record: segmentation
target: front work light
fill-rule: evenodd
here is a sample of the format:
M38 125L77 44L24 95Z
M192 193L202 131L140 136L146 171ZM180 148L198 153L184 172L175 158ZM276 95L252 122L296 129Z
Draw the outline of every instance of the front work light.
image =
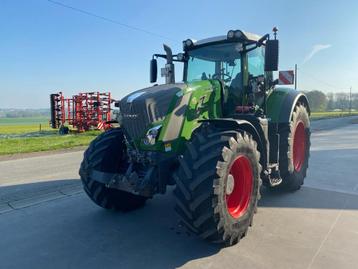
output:
M242 38L243 34L240 30L232 30L228 31L227 35L227 39L238 39Z
M227 38L230 39L234 38L235 34L235 31L231 30L227 33Z
M183 46L184 50L185 48L189 48L189 47L193 46L193 41L190 39L186 39L188 40L183 41Z

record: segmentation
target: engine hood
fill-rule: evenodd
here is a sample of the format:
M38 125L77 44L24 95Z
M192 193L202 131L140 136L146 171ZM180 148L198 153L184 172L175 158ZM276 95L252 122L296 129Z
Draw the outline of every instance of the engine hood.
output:
M182 83L177 83L175 84L167 84L159 85L138 90L122 98L119 103L121 118L121 124L126 130L133 140L143 136L150 124L157 121L163 120L167 114L170 105L175 95L186 87L186 84Z
M158 99L166 99L166 97L173 97L176 93L184 88L185 84L183 83L178 83L174 84L168 84L158 85L138 90L131 93L121 99L120 103L124 103L123 102L127 103L140 102L144 100L153 99L157 99L158 97L162 97Z

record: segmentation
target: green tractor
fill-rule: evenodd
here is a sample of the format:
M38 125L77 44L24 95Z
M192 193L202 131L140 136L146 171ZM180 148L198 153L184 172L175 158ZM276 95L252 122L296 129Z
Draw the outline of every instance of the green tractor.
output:
M165 194L168 185L175 185L174 193L177 211L183 224L190 230L204 239L229 245L235 244L246 234L256 212L262 184L268 188L289 191L299 190L304 181L308 165L310 138L309 103L304 93L285 87L276 87L277 81L273 79L273 72L278 70L278 41L274 27L274 39L268 34L261 36L237 30L231 30L225 35L197 41L188 39L183 42L183 53L173 55L170 48L164 44L165 54L154 54L150 66L150 82L155 83L157 79L157 58L166 59L165 67L160 70L167 83L160 85L156 84L150 87L133 92L118 102L120 127L107 131L96 138L87 149L79 172L86 192L93 202L106 209L129 211L143 206L148 199L158 193ZM183 63L183 82L177 83L175 79L174 62Z

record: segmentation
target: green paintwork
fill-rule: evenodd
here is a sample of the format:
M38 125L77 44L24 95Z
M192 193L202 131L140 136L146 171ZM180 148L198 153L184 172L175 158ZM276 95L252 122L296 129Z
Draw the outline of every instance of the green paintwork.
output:
M179 90L171 102L167 115L163 121L152 123L148 129L161 124L162 126L156 145L145 145L142 139L136 141L137 146L142 150L153 151L158 151L165 152L165 144L170 144L171 149L170 152L174 152L181 153L184 149L184 142L190 139L194 129L196 129L200 124L197 120L218 118L222 117L221 104L221 86L219 80L204 80L187 83L183 90ZM187 106L184 113L183 121L177 123L182 125L181 126L179 134L175 140L169 141L162 141L167 131L167 127L173 116L173 111L176 107L179 98L185 95L188 95L189 99Z
M272 122L278 122L279 117L280 113L280 109L283 103L286 96L287 96L288 92L286 89L281 89L280 88L270 91L267 97L267 117L271 119Z
M143 142L143 137L135 142L139 149L146 151L155 151L166 152L165 144L170 144L171 149L167 152L175 152L179 154L183 152L185 141L189 140L193 132L200 124L198 121L204 119L213 119L222 117L221 104L221 83L217 80L203 80L187 83L185 87L177 93L171 102L169 108L167 115L164 120L151 123L148 129L158 125L162 125L157 142L153 145L145 145ZM299 95L298 91L288 88L277 88L268 92L267 103L267 117L274 123L278 123L282 110L284 104L287 100L288 95ZM179 134L176 139L169 141L164 141L165 134L168 130L169 122L173 120L173 112L177 105L179 99L188 94L188 103L186 104L183 120L177 123L181 124Z
M271 121L275 123L279 122L280 113L282 112L282 107L285 101L287 96L290 94L296 94L297 92L296 90L289 88L277 88L273 90L272 90L268 93L267 102L267 116Z
M142 138L136 141L136 143L139 149L147 151L157 151L166 152L165 148L165 144L170 144L171 152L181 153L184 149L184 143L191 138L193 131L201 124L197 121L204 119L213 119L222 117L221 104L221 86L219 80L204 80L188 83L187 83L185 87L177 93L171 102L169 108L167 115L162 121L153 122L148 129L158 125L162 125L159 136L156 143L153 145L145 145ZM282 112L282 108L287 99L287 95L296 95L300 93L290 88L278 88L268 92L267 103L267 116L273 123L277 123ZM187 103L182 121L177 124L181 124L179 134L176 139L169 141L164 141L165 134L168 130L169 122L173 120L173 112L177 105L179 99L185 95L188 95L189 102Z

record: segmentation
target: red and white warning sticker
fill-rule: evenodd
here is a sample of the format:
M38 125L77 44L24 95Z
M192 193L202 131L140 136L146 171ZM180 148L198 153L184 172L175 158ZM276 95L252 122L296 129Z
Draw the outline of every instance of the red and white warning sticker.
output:
M97 129L101 130L104 129L104 122L99 122L97 126Z

